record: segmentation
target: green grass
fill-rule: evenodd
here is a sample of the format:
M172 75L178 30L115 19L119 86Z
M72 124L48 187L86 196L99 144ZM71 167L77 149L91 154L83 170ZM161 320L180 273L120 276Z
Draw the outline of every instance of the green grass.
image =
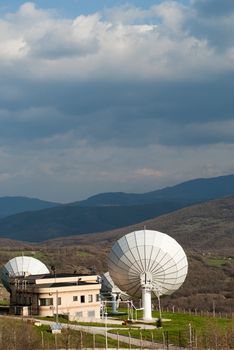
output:
M1 300L0 301L0 306L9 306L10 303L9 300L3 299Z
M77 256L82 257L90 257L94 255L94 254L88 252L82 251L77 251Z
M0 250L0 253L2 253L2 255L8 256L10 259L10 257L23 256L29 256L33 257L37 259L43 259L46 255L42 251L38 250L29 250L25 249L27 250Z
M175 345L184 346L188 346L189 336L189 325L191 325L192 333L202 337L206 334L210 333L212 330L216 330L216 334L220 334L220 336L226 332L230 334L229 329L231 329L233 321L225 319L213 318L183 314L164 312L163 314L163 318L172 320L163 322L163 327L159 329L155 328L154 330L142 330L142 331L131 329L130 333L132 337L137 338L150 341L153 339L157 342L161 342L168 337L168 342ZM128 332L122 329L117 330L112 330L109 332L114 333L119 332L119 334L128 336ZM158 317L158 313L154 312L152 317Z
M163 318L171 321L163 321L163 328L157 329L154 322L150 323L156 327L152 330L141 330L132 326L131 324L124 325L113 325L110 323L106 324L108 328L112 328L113 329L107 332L122 335L128 337L130 332L131 337L144 340L153 341L160 343L164 341L166 342L168 337L168 343L185 347L189 345L189 330L191 326L193 337L197 336L202 342L206 337L213 338L215 337L210 335L214 331L216 335L218 334L220 338L225 339L225 333L231 334L232 320L201 316L197 316L179 313L163 312ZM68 323L90 327L89 326L105 327L105 323L101 322L70 322ZM127 319L127 315L121 315L115 318L120 320ZM139 319L133 322L135 326L143 322ZM65 318L59 318L59 322L64 323L68 322ZM158 313L153 311L153 317L157 319ZM137 317L142 318L142 312L140 310ZM54 318L42 318L45 319L54 321Z
M104 335L95 335L82 331L78 331L67 328L62 330L61 334L51 334L50 326L46 325L36 326L32 324L32 321L28 320L23 321L22 319L13 319L9 317L0 317L0 348L3 349L45 349L68 349L72 348L77 349L93 348L95 344L95 348L105 348L106 340ZM108 338L108 347L116 349L118 344L116 340ZM120 342L119 345L122 348L128 348L128 339L126 343Z
M221 267L228 263L229 261L229 260L221 258L208 258L207 257L206 262L209 266L217 267Z
M128 325L116 324L111 323L107 323L107 325L104 323L100 323L96 322L92 323L93 322L87 322L73 321L72 323L74 324L86 326L97 327L105 327L107 326L109 328L129 328L129 326Z
M163 327L159 329L155 328L151 330L143 329L135 329L129 325L130 330L120 326L108 332L126 336L126 343L118 345L122 348L129 348L129 332L131 337L139 339L139 343L138 348L140 348L140 339L144 340L153 341L157 343L163 343L167 344L167 338L169 344L173 344L182 347L189 347L189 325L191 325L192 337L193 342L197 339L198 348L223 349L230 349L234 347L233 340L233 321L225 319L209 317L195 316L184 314L163 312L163 318L171 320L167 322L164 320ZM69 326L63 330L61 334L55 335L51 333L49 325L33 326L30 320L26 321L11 319L8 317L2 317L0 320L0 331L4 336L4 342L20 341L25 344L25 348L35 348L40 349L40 344L44 343L44 349L55 349L55 342L58 348L72 348L83 349L88 347L92 348L95 340L95 348L105 348L105 337L101 335L94 336L88 332L71 330ZM117 348L117 341L108 338L108 347ZM89 323L81 322L80 325L95 326L93 325L103 326L103 322L97 323ZM157 313L155 311L152 316L157 317ZM48 318L44 318L48 320L55 320ZM11 335L16 334L15 338ZM31 343L36 344L32 347Z
M92 334L81 331L70 330L69 328L62 330L61 334L55 335L50 332L50 327L46 325L39 326L33 326L38 335L43 339L45 348L49 347L54 349L55 341L58 347L63 347L68 346L75 347L79 349L88 348L92 348L95 344L95 348L105 348L106 342L105 336L96 334L95 336ZM117 341L110 338L108 338L108 347L116 349L118 345ZM122 348L128 348L128 343L119 342L119 346Z
M104 327L106 326L105 322L91 322L73 321L68 321L68 319L61 316L58 317L58 322L63 324L80 325L90 327ZM107 327L110 328L129 328L129 326L128 325L116 324L111 323L107 323ZM35 319L48 321L55 322L55 318L53 317L36 317Z

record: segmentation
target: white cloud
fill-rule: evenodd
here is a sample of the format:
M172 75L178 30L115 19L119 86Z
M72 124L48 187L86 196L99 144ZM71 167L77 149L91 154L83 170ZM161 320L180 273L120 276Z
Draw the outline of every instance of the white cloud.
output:
M62 18L52 11L39 9L32 3L24 3L17 12L3 16L0 20L0 72L1 76L0 97L0 141L1 193L36 195L36 190L44 198L62 200L77 200L78 193L84 197L92 193L110 190L142 192L201 176L213 176L234 171L233 154L233 101L234 45L232 33L234 29L233 13L217 16L206 16L201 12L202 2L198 0L183 6L175 1L166 1L147 9L126 6L90 15L82 15L75 18Z
M180 34L183 28L184 23L189 19L187 18L189 14L185 7L184 7L180 4L174 1L164 1L158 5L152 6L152 10L156 16L160 18L162 22L162 26L164 26L168 29L172 31L174 33Z
M37 9L33 3L27 3L22 5L17 13L10 14L1 20L2 31L0 49L2 65L10 62L12 71L17 75L16 64L19 68L19 75L23 72L29 77L36 79L76 80L105 79L171 79L188 79L204 78L204 73L234 69L234 64L230 59L230 48L218 54L206 39L206 35L202 37L194 35L189 28L189 20L195 16L192 11L173 1L166 1L147 10L142 10L131 7L125 8L125 17L122 22L113 20L113 9L111 18L103 17L99 14L81 15L73 20L59 18L49 11ZM136 25L133 18L137 19L141 16L141 23ZM151 16L151 24L146 23ZM128 10L130 18L127 23Z

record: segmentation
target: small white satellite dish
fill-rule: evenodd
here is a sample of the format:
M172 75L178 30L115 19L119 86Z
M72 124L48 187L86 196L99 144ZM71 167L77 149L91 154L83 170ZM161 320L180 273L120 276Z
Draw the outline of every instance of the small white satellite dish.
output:
M108 265L110 275L114 282L121 290L125 291L130 295L139 297L142 296L142 301L144 310L143 319L148 320L152 319L151 296L153 291L158 298L162 295L171 294L181 286L185 279L187 274L188 266L187 258L184 251L177 241L168 235L158 231L148 230L140 230L128 234L122 237L114 244L108 257Z
M26 256L19 256L10 260L1 268L0 273L0 277L3 284L5 288L9 291L10 291L9 280L9 278L13 277L22 276L36 275L43 274L49 274L50 272L44 263L43 263L39 260L35 258Z
M125 293L121 290L119 288L117 285L115 285L109 273L110 272L107 272L103 274L101 278L102 280L102 287L101 291L103 294L104 295L109 293L112 299L111 302L112 308L112 312L113 314L117 313L117 311L119 304L120 299L123 300L129 300L129 295Z

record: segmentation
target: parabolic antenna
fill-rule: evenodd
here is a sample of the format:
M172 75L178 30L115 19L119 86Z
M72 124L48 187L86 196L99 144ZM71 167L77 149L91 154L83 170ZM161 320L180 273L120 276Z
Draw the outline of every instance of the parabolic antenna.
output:
M109 272L107 272L103 274L101 278L102 280L102 290L105 291L116 293L120 293L122 292L119 288L119 287L115 285L111 277L110 276Z
M9 280L9 278L13 277L22 276L36 275L41 274L46 274L50 273L50 272L44 263L43 263L39 260L35 258L26 256L18 256L8 261L1 269L0 274L1 280L5 288L9 291L10 291Z
M143 319L147 320L152 319L151 304L151 293L154 292L158 298L162 295L166 295L171 294L181 286L185 279L187 274L188 266L187 258L184 251L177 241L168 235L157 231L149 230L140 230L128 234L122 237L114 244L108 257L108 265L110 275L114 282L121 290L126 291L129 295L138 297L142 296L144 311Z
M102 284L101 293L108 294L111 296L112 311L113 315L115 313L117 313L117 309L119 304L119 300L129 300L129 295L125 293L121 290L119 288L113 281L108 271L102 275Z

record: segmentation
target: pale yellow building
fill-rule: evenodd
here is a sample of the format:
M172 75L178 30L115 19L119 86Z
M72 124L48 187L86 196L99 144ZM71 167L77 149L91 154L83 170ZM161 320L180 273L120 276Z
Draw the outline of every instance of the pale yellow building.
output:
M46 274L42 275L34 275L10 278L10 288L11 292L10 301L10 312L16 314L31 315L48 316L63 315L69 318L69 320L95 320L100 318L100 294L101 284L97 275L87 275L65 274L54 275L52 274Z

